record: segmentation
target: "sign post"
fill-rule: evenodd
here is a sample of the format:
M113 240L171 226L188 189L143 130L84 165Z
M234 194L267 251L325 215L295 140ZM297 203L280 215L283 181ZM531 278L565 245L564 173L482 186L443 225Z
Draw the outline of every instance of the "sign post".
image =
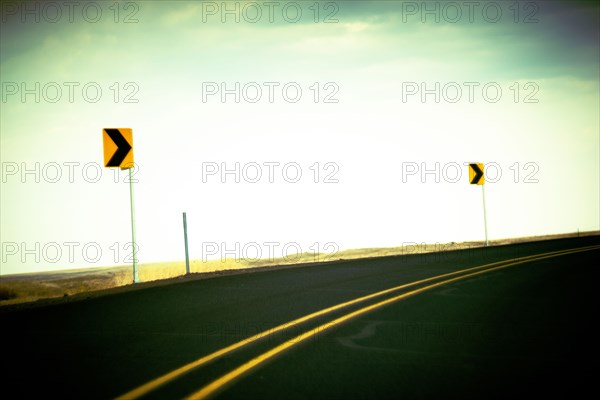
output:
M481 187L482 187L483 207L484 222L485 238L485 246L489 246L488 235L487 226L486 207L485 189L485 185L482 184Z
M188 244L187 229L187 225L186 212L183 212L183 222L184 236L185 248L186 268L186 274L190 274L189 261Z
M132 230L132 248L133 270L133 282L136 283L140 282L138 270L135 222L134 196L133 177L132 170L134 166L133 153L133 140L131 128L103 128L104 162L106 168L115 168L128 169L129 174L130 194L131 226Z
M137 261L137 251L136 238L135 219L134 196L134 190L132 172L133 166L128 168L129 172L130 196L131 224L132 234L132 252L133 274L133 283L140 283Z
M488 237L487 222L486 209L485 190L484 163L469 163L469 180L470 184L480 185L482 189L483 207L484 224L485 238L485 246L489 245Z

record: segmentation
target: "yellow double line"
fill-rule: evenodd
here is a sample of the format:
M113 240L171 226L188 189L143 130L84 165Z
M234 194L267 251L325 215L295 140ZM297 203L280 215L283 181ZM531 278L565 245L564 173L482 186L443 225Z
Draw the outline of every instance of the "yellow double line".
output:
M337 310L394 292L445 278L449 278L387 299L344 315L295 337L256 357L214 381L190 395L187 399L205 399L236 379L273 357L289 348L302 342L316 334L332 328L355 317L369 312L375 309L437 287L485 273L517 265L563 255L592 250L600 249L600 245L595 245L573 249L550 252L496 262L448 273L401 285L329 307L296 319L233 344L196 360L148 382L118 397L117 400L132 400L143 396L155 390L159 387L205 364L274 333L285 330Z

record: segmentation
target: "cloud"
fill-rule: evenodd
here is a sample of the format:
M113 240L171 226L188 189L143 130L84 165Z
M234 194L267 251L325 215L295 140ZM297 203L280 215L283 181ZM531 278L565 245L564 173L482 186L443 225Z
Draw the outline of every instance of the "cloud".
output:
M187 23L193 20L198 21L200 17L201 9L201 5L193 3L189 3L184 5L179 8L169 8L170 10L161 18L163 25L167 27L171 27L178 26L182 24Z

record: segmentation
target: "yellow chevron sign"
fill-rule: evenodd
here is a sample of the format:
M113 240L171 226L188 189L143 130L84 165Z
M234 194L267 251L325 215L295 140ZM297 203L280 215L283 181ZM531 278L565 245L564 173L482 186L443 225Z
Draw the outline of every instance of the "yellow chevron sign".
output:
M133 168L134 161L133 156L133 147L132 128L103 128L104 160L105 167L118 167L122 169L126 169Z
M469 180L470 184L483 185L484 185L485 181L484 172L484 164L482 163L470 163L469 166Z

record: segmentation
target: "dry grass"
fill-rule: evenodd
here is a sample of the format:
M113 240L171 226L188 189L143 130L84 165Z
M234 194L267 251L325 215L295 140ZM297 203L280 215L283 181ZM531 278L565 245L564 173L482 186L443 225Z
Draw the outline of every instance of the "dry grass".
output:
M71 296L80 293L124 286L132 283L132 266L120 266L118 267L107 267L5 276L0 278L0 305L4 305L35 301L41 299ZM347 250L332 254L304 253L278 259L250 261L241 259L213 260L204 261L198 260L190 260L190 272L198 274L213 273L221 271L233 271L264 267L271 267L352 259L436 252L479 247L483 246L483 242L444 243L443 244L407 244L403 246L387 248L370 248ZM141 282L150 282L185 276L185 261L174 262L148 263L139 265L139 274ZM577 234L553 235L514 239L496 240L491 244L497 245L549 239L594 235L600 234L600 232L588 232Z
M8 287L0 286L0 301L9 300L16 298L19 295L14 290Z

